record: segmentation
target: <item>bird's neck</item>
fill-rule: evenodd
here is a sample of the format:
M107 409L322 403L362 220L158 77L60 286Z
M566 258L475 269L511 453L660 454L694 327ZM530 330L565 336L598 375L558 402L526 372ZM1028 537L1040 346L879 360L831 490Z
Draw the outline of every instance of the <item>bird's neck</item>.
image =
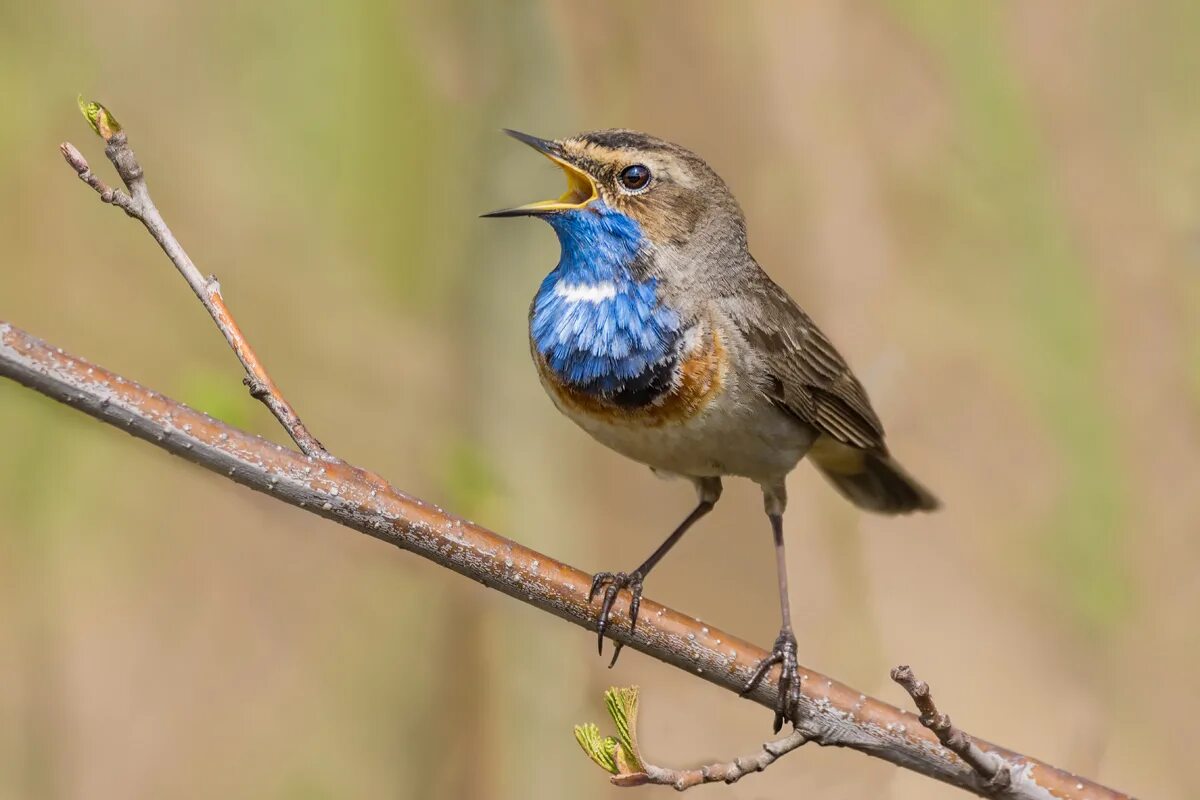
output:
M585 209L557 214L548 219L559 236L562 252L558 266L545 278L535 299L530 320L530 332L535 348L561 382L619 401L637 399L663 379L661 373L674 367L670 361L681 328L678 314L660 302L656 279L646 270L647 246L637 222L598 202Z

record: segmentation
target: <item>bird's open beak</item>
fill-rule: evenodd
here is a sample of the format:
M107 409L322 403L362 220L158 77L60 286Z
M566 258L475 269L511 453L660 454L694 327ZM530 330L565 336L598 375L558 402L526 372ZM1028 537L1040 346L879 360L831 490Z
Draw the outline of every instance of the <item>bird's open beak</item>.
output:
M556 212L583 208L599 196L594 180L586 173L565 160L562 147L558 142L543 139L505 128L504 133L526 144L541 153L560 167L567 177L567 191L556 200L545 200L483 214L482 217L502 217L535 216Z

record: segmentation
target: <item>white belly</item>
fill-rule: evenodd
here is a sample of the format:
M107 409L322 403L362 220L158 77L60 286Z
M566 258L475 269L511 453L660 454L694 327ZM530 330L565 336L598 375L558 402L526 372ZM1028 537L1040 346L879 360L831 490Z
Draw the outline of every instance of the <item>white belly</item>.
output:
M559 406L561 410L594 438L612 449L657 471L695 477L732 475L746 477L762 482L777 481L792 470L813 443L812 431L777 409L764 399L755 398L748 402L739 402L734 391L712 401L699 413L688 419L652 427L599 418Z

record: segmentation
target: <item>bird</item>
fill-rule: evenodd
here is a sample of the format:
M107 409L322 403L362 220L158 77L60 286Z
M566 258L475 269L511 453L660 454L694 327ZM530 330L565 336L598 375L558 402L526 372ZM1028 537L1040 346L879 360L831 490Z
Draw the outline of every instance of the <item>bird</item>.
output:
M781 665L773 730L797 721L801 684L790 610L783 523L787 499L785 478L806 458L842 496L861 509L886 515L935 510L940 501L891 457L879 419L862 384L813 319L761 268L749 251L745 216L727 184L701 157L679 145L630 129L600 130L549 140L505 128L503 132L545 156L566 174L567 190L560 197L490 212L485 217L537 217L549 222L560 242L560 261L540 283L529 311L529 344L540 381L558 410L600 443L666 477L682 477L695 485L697 505L644 562L630 572L598 572L592 579L588 602L601 598L597 624L600 654L619 591L629 590L630 634L635 631L645 577L697 521L709 513L721 497L724 477L745 477L760 485L776 556L781 625L771 653L757 665L741 694L750 694L776 664ZM616 642L610 668L621 651Z

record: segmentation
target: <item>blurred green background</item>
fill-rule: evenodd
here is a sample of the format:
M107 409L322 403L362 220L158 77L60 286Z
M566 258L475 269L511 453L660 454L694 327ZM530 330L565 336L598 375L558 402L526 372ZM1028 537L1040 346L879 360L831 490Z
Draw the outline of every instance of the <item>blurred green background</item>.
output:
M311 428L341 456L380 471L400 486L591 571L635 566L691 506L693 494L607 452L554 412L527 359L526 305L558 251L548 226L477 219L479 212L558 193L558 171L496 131L503 125L550 137L612 126L641 128L697 149L729 182L747 210L754 254L830 333L868 386L898 455L946 500L943 514L905 521L859 516L804 466L791 478L790 555L802 661L898 703L887 668L910 662L966 729L1149 798L1200 797L1200 778L1187 765L1199 735L1200 481L1200 6L1191 0L1042 2L596 3L573 2L111 3L0 0L0 318L211 413L279 440L271 418L243 392L237 361L146 233L78 184L55 150L67 138L112 176L75 103L76 92L106 102L130 133L160 207L202 270L218 274L235 315ZM654 760L680 766L753 751L769 732L769 713L630 651L610 673L586 634L395 550L223 481L8 382L0 382L0 798L493 798L622 796L576 748L570 725L603 718L600 691L612 682L643 685L643 745ZM771 550L755 487L732 482L721 505L648 581L648 595L767 645L778 627ZM856 754L805 749L740 785L699 790L725 797L951 798L958 792Z

